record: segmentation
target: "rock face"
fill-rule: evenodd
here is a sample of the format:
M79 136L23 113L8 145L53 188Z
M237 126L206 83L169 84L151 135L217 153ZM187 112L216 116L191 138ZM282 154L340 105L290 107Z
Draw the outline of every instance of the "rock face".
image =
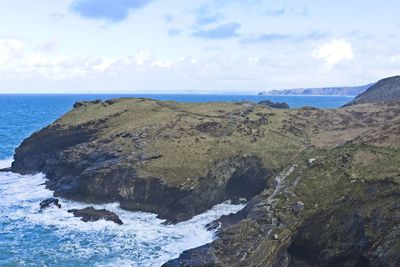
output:
M400 101L400 76L393 76L395 77L386 78L379 81L364 92L360 94L351 102L346 105L352 105L369 103L386 102Z
M81 102L74 105L75 109L51 125L34 134L23 142L16 152L12 170L23 174L41 172L45 173L49 179L47 185L55 195L86 202L120 202L122 208L135 211L147 211L157 213L160 217L173 223L186 220L228 199L251 198L264 190L272 173L259 156L239 149L261 133L251 132L252 125L242 117L232 113L249 109L238 105L233 105L231 113L224 115L217 111L218 116L213 114L213 109L197 113L197 105L190 107L182 107L177 104L164 107L167 103L141 99L123 99L105 102ZM236 126L244 127L242 135L249 136L239 143L236 142L237 137L229 133ZM149 115L159 124L136 117L138 113ZM220 140L230 134L232 140Z
M76 209L68 210L69 213L74 213L72 214L76 217L80 217L82 221L87 222L94 222L103 219L107 221L111 221L119 225L123 225L122 221L117 214L114 213L105 209L98 210L92 207L87 207L83 209Z
M382 156L381 161L389 161L386 166L397 163L397 166L387 170L382 174L375 170L380 164L369 160L367 164L371 164L366 170L358 169L367 166L359 161L360 154L367 155L373 151L378 154L384 153L385 149L375 150L374 146L344 145L329 153L318 150L318 154L325 153L325 165L318 168L309 169L304 160L300 160L292 172L287 171L284 175L279 177L280 185L275 192L267 190L256 197L239 213L222 218L213 224L221 225L217 240L204 246L186 251L177 259L167 262L165 266L291 266L398 266L400 262L400 226L399 222L400 214L399 204L400 198L399 157L400 150L391 151L390 155ZM391 178L383 178L393 171ZM342 163L343 156L349 159ZM357 177L354 181L350 177Z
M24 141L16 151L12 171L23 173L44 172L50 180L46 184L57 195L82 201L110 202L118 200L123 209L154 212L169 222L179 222L190 218L227 199L239 201L243 198L248 200L246 207L236 214L224 216L206 227L218 230L218 238L212 243L186 251L177 259L167 262L166 266L399 266L400 262L400 126L400 103L387 103L356 105L334 110L303 109L272 109L264 106L239 103L206 103L194 104L156 101L145 99L118 99L109 101L81 102L71 111L55 122Z

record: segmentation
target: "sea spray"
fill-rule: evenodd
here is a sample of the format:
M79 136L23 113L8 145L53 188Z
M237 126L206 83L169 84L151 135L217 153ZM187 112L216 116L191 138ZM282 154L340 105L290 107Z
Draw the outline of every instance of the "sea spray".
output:
M164 221L157 218L155 214L122 210L117 203L103 204L89 204L99 209L105 208L118 214L124 223L123 227L104 220L91 223L86 223L68 213L68 209L88 207L90 205L60 198L62 208L51 208L39 213L39 204L42 200L52 196L52 192L47 189L44 184L46 180L44 174L28 175L21 175L9 173L0 173L0 235L0 265L36 266L43 264L50 266L56 265L69 266L158 266L165 262L178 256L182 251L211 242L215 237L215 232L205 230L205 225L223 215L239 211L244 206L225 203L217 205L205 213L195 216L191 220L174 225L163 225ZM0 166L8 167L11 161L0 161Z

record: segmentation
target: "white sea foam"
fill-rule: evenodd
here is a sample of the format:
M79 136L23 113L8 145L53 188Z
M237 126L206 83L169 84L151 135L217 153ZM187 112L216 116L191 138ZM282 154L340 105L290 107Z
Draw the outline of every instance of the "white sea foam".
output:
M0 169L11 167L11 165L13 161L13 159L3 159L5 160L0 160Z
M92 204L96 208L105 208L118 214L125 225L120 226L104 220L87 224L66 211L70 209L87 207L89 205L60 198L62 209L53 207L39 213L39 202L52 196L52 192L45 188L43 184L46 180L43 174L31 175L20 175L12 173L0 173L0 212L8 215L7 219L13 222L18 221L30 225L39 225L51 229L51 233L56 235L62 242L60 253L70 254L83 260L95 257L98 261L96 266L158 266L165 262L178 256L182 251L211 242L214 238L214 232L205 230L205 225L223 215L239 211L244 205L232 205L228 203L224 203L217 205L210 210L191 219L191 220L174 225L162 225L163 220L157 219L155 214L139 212L131 212L120 209L118 203L104 204Z

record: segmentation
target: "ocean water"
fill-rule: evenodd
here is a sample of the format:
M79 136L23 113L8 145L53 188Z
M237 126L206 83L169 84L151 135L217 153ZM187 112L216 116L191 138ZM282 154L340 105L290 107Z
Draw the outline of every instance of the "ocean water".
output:
M38 212L39 203L44 199L52 196L52 192L46 189L43 184L46 179L44 175L20 175L12 173L0 173L0 266L159 266L164 262L177 257L182 251L211 242L215 237L215 233L205 229L204 225L225 214L239 211L244 206L225 203L217 205L212 209L185 222L174 225L163 225L161 220L157 219L155 214L125 211L119 208L117 203L93 205L97 208L105 208L117 213L125 224L121 227L111 222L101 221L90 223L85 223L67 213L67 209L87 207L87 205L61 198L62 209L50 208L41 213ZM69 110L75 101L113 98L121 95L0 95L0 168L9 167L15 149L26 137L50 123ZM123 95L192 102L221 101L239 101L243 100L258 101L265 99L286 102L293 107L312 106L323 108L331 108L338 107L350 101L351 97L289 97L201 95Z

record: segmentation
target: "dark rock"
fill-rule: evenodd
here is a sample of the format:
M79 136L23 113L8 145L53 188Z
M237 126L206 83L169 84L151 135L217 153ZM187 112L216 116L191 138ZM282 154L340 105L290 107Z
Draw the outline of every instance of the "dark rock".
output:
M86 106L89 104L98 104L102 102L101 100L93 100L91 101L83 101L75 102L73 106L73 108L78 108Z
M196 127L196 131L197 130L201 132L212 132L222 127L222 125L220 123L216 122L205 122L200 124L199 123Z
M162 154L161 153L157 151L157 152L147 154L141 153L138 155L139 159L139 160L144 161L152 160L157 159L162 157Z
M287 103L281 102L273 102L269 100L264 100L257 103L260 105L264 105L272 108L281 109L289 109L290 107Z
M12 168L10 167L6 168L0 169L0 172L12 172Z
M59 204L59 199L55 198L51 198L44 200L38 205L40 205L40 209L42 210L49 207L53 205L54 206L59 207L57 208L61 208L61 204Z
M77 108L81 107L86 106L84 102L76 102L73 104L73 108Z
M114 213L105 209L98 210L92 207L87 207L83 209L76 209L68 210L69 213L74 213L72 214L76 217L80 217L82 221L87 222L92 222L104 219L104 220L109 221L111 221L119 225L122 225L123 223L117 214Z
M210 250L210 244L207 244L200 247L190 250L185 251L180 255L179 259L175 259L171 260L166 263L163 264L162 267L208 267L219 266L215 264L215 258L212 254Z

